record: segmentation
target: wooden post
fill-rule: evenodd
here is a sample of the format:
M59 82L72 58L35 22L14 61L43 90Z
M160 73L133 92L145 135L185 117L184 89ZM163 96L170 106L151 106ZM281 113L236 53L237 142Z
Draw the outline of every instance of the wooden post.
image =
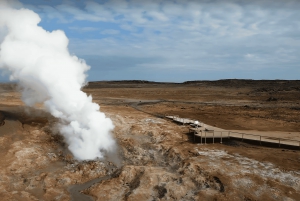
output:
M202 143L202 129L201 131L201 145Z
M260 137L260 146L261 144L261 135Z
M195 132L197 131L194 131L194 143L195 141Z
M213 132L213 145L214 143L214 130Z
M221 145L222 143L222 131L221 133ZM299 144L300 144L300 143L299 142Z

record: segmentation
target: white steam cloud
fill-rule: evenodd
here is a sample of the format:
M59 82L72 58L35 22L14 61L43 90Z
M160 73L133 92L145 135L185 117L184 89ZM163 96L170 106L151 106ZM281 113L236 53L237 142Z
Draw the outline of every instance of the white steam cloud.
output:
M98 158L103 159L109 156L111 161L117 162L115 156L117 150L116 141L111 137L111 132L114 127L112 121L101 112L98 104L92 102L92 97L85 94L81 89L85 84L86 77L85 72L90 68L84 61L70 54L68 50L68 39L63 31L58 30L49 32L37 25L41 20L37 13L27 9L16 9L9 7L3 0L0 4L0 25L1 33L5 32L5 36L2 40L0 54L0 68L11 72L10 80L17 80L23 89L22 96L24 102L29 106L33 106L37 103L43 103L45 109L53 115L61 120L59 127L61 133L65 138L69 146L67 146L77 160L92 160Z

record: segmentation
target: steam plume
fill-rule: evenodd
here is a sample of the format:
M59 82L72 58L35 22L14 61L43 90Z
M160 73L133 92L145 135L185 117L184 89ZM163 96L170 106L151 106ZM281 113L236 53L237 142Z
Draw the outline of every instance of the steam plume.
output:
M23 89L22 96L23 101L29 106L33 106L37 103L43 103L45 109L53 115L61 120L59 128L61 133L65 138L69 146L67 146L77 160L90 160L98 158L103 159L106 155L111 156L115 154L116 148L116 144L111 135L111 131L114 127L112 121L99 111L100 106L92 102L92 97L85 94L81 89L85 84L86 77L85 72L90 68L84 61L70 54L68 50L68 39L62 30L58 30L49 32L37 25L41 20L39 16L31 10L25 9L15 9L7 6L6 2L0 2L0 28L7 33L1 44L0 59L0 68L11 72L10 80L17 80Z

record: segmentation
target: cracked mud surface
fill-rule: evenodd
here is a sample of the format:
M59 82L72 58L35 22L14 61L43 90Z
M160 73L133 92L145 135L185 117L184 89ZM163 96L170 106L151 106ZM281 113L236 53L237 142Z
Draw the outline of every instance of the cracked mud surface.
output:
M99 103L103 112L112 119L116 127L113 133L119 143L122 167L118 168L108 162L94 161L75 161L67 149L62 137L52 128L56 120L40 109L31 109L24 106L20 99L20 93L11 85L1 84L0 111L0 154L2 161L0 165L0 192L1 200L71 200L81 200L81 198L70 194L70 188L76 186L76 190L80 190L97 200L239 200L300 200L300 151L259 146L238 141L203 145L192 142L192 138L188 133L188 127L176 124L160 117L166 112L197 120L226 129L250 130L254 128L263 131L287 131L291 132L300 130L299 115L300 82L276 83L235 81L204 82L181 84L167 84L132 82L108 82L92 83L84 89L88 94L92 94L95 102ZM88 181L96 181L87 185Z

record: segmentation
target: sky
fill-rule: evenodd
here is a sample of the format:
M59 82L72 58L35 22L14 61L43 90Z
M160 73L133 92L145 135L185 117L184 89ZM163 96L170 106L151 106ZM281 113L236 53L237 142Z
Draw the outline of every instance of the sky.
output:
M133 0L96 0L92 1L80 0L21 0L17 7L30 9L39 14L42 20L39 25L48 31L63 30L69 39L69 52L83 59L92 67L88 72L88 81L109 80L142 80L176 82L191 80L246 79L300 79L300 1L296 0L200 0L155 0L151 1ZM2 73L1 81L8 80L8 76Z

